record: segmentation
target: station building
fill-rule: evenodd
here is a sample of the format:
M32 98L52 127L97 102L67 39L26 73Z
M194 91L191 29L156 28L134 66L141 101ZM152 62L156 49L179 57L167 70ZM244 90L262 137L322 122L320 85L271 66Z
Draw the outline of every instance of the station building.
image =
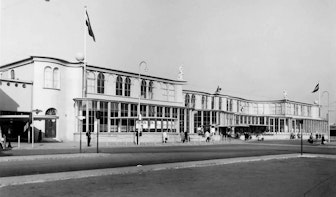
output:
M214 128L217 134L230 132L235 134L245 132L255 133L260 132L275 138L289 138L289 134L301 132L306 134L317 133L327 134L327 121L321 118L319 105L286 100L264 101L250 100L222 94L218 91L213 93L190 90L184 90L183 86L187 83L181 76L176 80L147 75L140 72L130 72L89 65L85 69L82 63L70 62L56 58L33 56L26 59L0 66L0 127L4 135L11 128L14 137L20 135L22 140L30 140L32 136L32 127L34 132L34 140L76 141L82 138L82 134L89 130L95 134L99 134L99 139L108 142L121 141L130 142L134 141L134 132L141 128L143 141L160 141L162 131L168 131L172 140L179 141L179 133L187 132L196 139L199 133ZM139 121L138 111L141 115L141 120ZM86 77L83 76L86 69ZM138 65L134 68L138 70Z

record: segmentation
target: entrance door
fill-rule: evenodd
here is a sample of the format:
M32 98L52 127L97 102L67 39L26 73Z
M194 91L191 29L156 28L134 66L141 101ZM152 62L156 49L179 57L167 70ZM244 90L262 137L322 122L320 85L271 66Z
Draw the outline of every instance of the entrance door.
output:
M45 137L48 138L55 138L56 136L56 120L46 120L45 123Z
M56 120L52 120L48 119L49 120L45 120L45 137L48 138L55 138L56 136ZM56 109L52 108L51 108L46 111L46 115L56 115Z

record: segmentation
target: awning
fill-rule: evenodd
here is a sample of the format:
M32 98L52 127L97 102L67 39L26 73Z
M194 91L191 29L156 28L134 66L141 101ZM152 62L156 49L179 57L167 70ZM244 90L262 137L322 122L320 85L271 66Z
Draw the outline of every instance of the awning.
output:
M59 117L55 115L34 115L34 120L52 120L59 119Z
M30 118L30 116L28 115L0 115L0 120L24 120L28 121ZM34 115L34 120L52 120L59 119L59 117L55 115Z

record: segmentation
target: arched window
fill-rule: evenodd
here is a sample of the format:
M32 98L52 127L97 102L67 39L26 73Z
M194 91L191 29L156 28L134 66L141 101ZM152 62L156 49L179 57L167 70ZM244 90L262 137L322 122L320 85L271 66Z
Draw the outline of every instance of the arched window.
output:
M121 76L118 76L116 82L116 95L122 95L122 92L123 80Z
M104 87L105 81L105 77L103 73L99 73L98 75L97 82L97 93L105 94L104 93Z
M146 98L146 85L147 85L145 80L142 80L141 85L141 98Z
M129 77L127 77L125 81L125 96L129 96L128 97L130 96L131 88L131 81Z
M202 109L206 109L206 96L202 96Z
M15 71L13 70L12 69L10 73L11 75L11 79L15 79Z
M194 94L192 94L191 101L191 107L194 108L195 108L195 105L196 99Z
M47 66L46 68L45 66L44 73L44 87L47 88L52 88L53 86L53 75L51 67Z
M151 81L149 82L148 91L149 95L149 99L153 99L153 81Z
M54 108L50 108L46 111L45 115L57 115L57 110Z
M187 94L185 96L185 106L188 107L189 107L190 100L190 96L191 95Z
M90 93L94 93L95 91L95 74L92 72L87 72L87 92Z
M60 81L59 70L58 68L54 68L53 73L53 88L59 89L60 87Z

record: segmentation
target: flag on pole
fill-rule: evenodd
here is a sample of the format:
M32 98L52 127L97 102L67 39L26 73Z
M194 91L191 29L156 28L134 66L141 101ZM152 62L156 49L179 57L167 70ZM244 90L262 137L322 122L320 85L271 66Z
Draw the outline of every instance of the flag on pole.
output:
M95 38L91 25L88 13L86 10L86 25L88 28L88 32L89 34L93 39L95 43Z
M313 91L311 92L313 93L317 92L319 89L319 82L315 87Z

